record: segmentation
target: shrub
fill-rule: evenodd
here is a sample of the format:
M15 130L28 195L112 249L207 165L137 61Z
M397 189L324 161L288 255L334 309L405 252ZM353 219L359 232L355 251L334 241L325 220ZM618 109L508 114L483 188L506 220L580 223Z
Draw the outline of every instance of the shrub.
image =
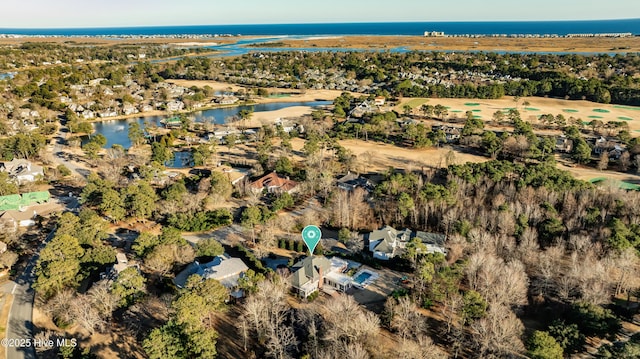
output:
M573 305L568 318L571 323L575 323L583 334L587 336L609 337L610 338L615 337L616 333L621 329L621 325L620 321L611 310L596 305L584 303L578 303Z

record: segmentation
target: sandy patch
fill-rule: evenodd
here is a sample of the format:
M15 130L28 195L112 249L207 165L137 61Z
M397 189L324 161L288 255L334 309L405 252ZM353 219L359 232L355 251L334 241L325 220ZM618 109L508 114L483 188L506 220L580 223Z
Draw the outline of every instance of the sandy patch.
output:
M445 158L451 149L446 147L438 148L413 149L369 141L351 139L338 141L341 145L350 150L353 154L357 156L357 162L362 167L357 170L364 173L368 172L385 171L390 167L399 168L407 170L419 170L423 168L439 168L447 166ZM462 164L468 162L484 162L490 160L488 158L471 154L463 153L453 149L454 153L452 164ZM300 151L304 145L304 140L297 138L292 140L292 146L294 150Z
M624 173L612 171L601 171L593 168L580 166L567 166L561 163L557 163L557 167L563 170L570 172L575 178L587 181L597 178L605 177L610 179L635 183L640 183L640 176L635 174Z
M294 106L286 108L272 111L254 112L250 120L246 122L246 126L251 127L260 127L265 124L274 123L277 119L281 118L300 117L309 114L313 111L313 108L309 106Z
M324 100L331 101L342 94L343 91L335 90L295 90L276 88L265 88L269 93L274 95L281 94L286 94L289 96L277 97L256 97L251 100L257 103L288 102L294 102L315 101ZM246 87L233 84L214 81L202 80L173 80L165 80L169 83L188 88L194 86L201 88L205 86L209 86L215 91L237 91L241 90L249 91L254 88ZM350 93L356 97L362 95L357 93Z

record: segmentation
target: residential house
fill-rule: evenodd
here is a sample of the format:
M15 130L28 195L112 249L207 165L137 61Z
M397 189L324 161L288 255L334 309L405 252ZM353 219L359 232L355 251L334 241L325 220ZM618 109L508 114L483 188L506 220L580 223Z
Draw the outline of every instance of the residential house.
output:
M183 110L185 106L183 102L181 101L175 100L177 101L171 101L166 104L166 108L169 112L170 111L174 112Z
M374 258L384 260L388 260L398 255L400 251L400 242L409 242L411 231L407 230L399 231L389 226L386 226L381 229L371 232L368 237L369 243L369 249L373 254Z
M357 117L361 117L367 114L376 112L377 111L377 107L372 106L369 101L364 101L361 103L349 112L349 116Z
M35 219L36 215L36 211L27 211L9 210L0 214L0 222L2 222L5 228L11 228L16 231L19 227L28 227L32 226L36 224Z
M433 126L432 129L434 131L442 130L443 131L445 135L445 139L447 143L455 142L461 138L461 129L456 127L448 126Z
M50 195L48 191L41 192L32 192L23 194L22 196L18 194L14 194L5 196L0 196L0 211L15 210L22 210L27 207L32 205L39 204L47 203L50 199Z
M133 105L128 103L125 103L123 106L122 111L124 115L128 115L135 114L139 112L137 108Z
M140 111L143 112L149 112L154 110L153 106L146 104L148 105L145 105L141 106L141 107Z
M283 131L287 133L291 132L297 128L297 125L293 122L289 120L280 118L277 118L274 122L276 126L281 126Z
M295 193L298 189L298 183L294 181L289 179L288 177L284 178L279 176L276 172L272 172L251 183L249 186L252 190L259 191L265 191L265 190L269 193L273 193L280 194L285 192L290 194Z
M215 102L220 104L223 105L228 105L233 104L239 101L239 98L235 96L229 95L225 95L221 96L217 96L214 100Z
M363 177L349 171L347 174L337 179L337 184L338 188L348 191L352 191L359 187L364 189L368 192L372 192L375 187L373 183L366 178Z
M593 151L596 155L600 155L603 153L607 152L610 159L619 159L622 153L626 152L626 148L623 148L621 143L616 140L609 140L602 136L595 140Z
M382 96L376 96L374 100L374 104L377 106L383 106L385 104L386 98Z
M444 242L446 237L442 234L431 233L419 231L412 231L408 229L401 230L397 230L389 226L386 226L381 229L372 232L368 235L369 245L369 249L373 254L374 258L385 260L389 260L394 257L401 255L409 241L414 238L418 238L426 248L426 253L439 253L446 254L447 252L444 246Z
M556 139L556 151L560 152L567 153L571 152L573 148L573 140L569 139L564 136L561 136Z
M114 117L118 116L118 115L117 111L111 108L108 108L98 113L98 115L102 118Z
M294 291L302 298L306 298L313 293L319 290L335 290L343 292L352 287L352 279L342 273L348 268L348 262L335 257L329 259L323 256L309 256L294 265L292 269L293 273L290 280Z
M96 116L95 112L87 109L88 110L84 110L81 114L84 119L92 119L96 117Z
M205 279L215 279L231 291L231 296L238 298L243 296L243 291L238 289L238 281L244 274L249 269L245 263L239 258L233 258L225 254L214 258L211 262L201 264L196 261L190 265L183 271L177 275L174 281L177 286L183 288L189 276L196 274Z
M34 182L39 178L44 176L43 167L34 164L29 161L21 159L15 159L9 162L0 162L0 171L7 172L10 178L21 184L28 182Z
M139 271L139 267L137 263L130 263L125 253L117 251L116 254L116 263L109 267L105 272L101 273L101 279L115 280L115 279L121 272L130 267L136 267Z

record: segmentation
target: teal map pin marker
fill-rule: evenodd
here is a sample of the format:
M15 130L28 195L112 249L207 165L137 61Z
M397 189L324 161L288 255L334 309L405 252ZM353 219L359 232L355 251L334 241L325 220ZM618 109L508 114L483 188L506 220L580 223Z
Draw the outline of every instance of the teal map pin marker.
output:
M315 249L321 238L321 230L317 226L313 225L307 225L302 231L302 237L304 242L310 251L310 254L313 255Z

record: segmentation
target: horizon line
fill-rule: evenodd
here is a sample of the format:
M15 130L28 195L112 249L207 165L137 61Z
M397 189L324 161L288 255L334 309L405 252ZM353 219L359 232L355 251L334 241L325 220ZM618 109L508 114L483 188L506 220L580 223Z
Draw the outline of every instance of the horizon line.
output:
M254 26L277 25L322 25L345 24L375 24L412 23L480 23L530 23L534 22L538 23L561 22L587 22L610 21L617 21L640 20L640 16L631 18L582 19L549 19L541 20L537 19L517 20L437 20L411 21L357 21L317 22L293 23L244 23L222 24L183 24L161 25L132 25L126 26L122 25L112 26L95 26L49 27L0 27L0 30L58 30L81 29L115 29L138 28L154 28L177 27L196 27L219 26Z

